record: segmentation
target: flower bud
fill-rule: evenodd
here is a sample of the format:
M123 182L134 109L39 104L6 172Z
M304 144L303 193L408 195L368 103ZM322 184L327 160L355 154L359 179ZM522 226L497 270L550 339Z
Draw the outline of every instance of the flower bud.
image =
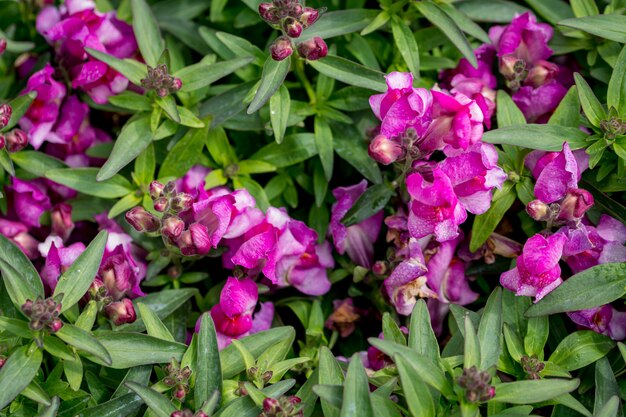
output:
M187 393L185 386L182 384L177 385L172 391L172 397L182 402L184 399Z
M574 220L582 218L587 210L594 205L594 198L587 190L581 189L570 189L567 193L560 205L560 210L558 215L558 219L563 220Z
M114 302L105 307L105 313L110 320L117 326L127 323L133 323L136 319L136 315L134 307L131 300L127 298L125 298L120 301Z
M182 87L183 85L182 80L181 80L178 78L174 78L172 82L172 88L171 88L173 92L179 91Z
M163 190L163 193L167 196L171 196L176 190L176 182L174 181L169 181L165 186Z
M28 138L27 134L23 131L19 129L15 129L7 134L5 137L7 151L10 153L15 153L20 151L25 148L28 144Z
M168 198L166 197L160 197L154 201L153 208L158 212L164 212L168 210L170 206L170 202Z
M6 141L4 135L0 134L0 150L4 149Z
M298 52L300 56L308 60L316 60L327 56L328 48L324 40L319 37L315 37L311 39L303 42L302 42L297 45Z
M278 24L279 20L277 10L272 3L260 3L258 10L259 14L263 20L270 24Z
M547 220L550 216L550 209L548 205L539 200L534 200L527 204L526 210L530 217L538 221L543 221Z
M72 210L72 206L68 204L64 203L59 203L52 208L51 215L51 228L53 233L60 237L65 241L70 235L74 228L74 223L71 218Z
M270 397L263 399L263 411L266 413L272 413L272 414L276 413L276 412L280 405L278 400Z
M501 73L505 78L510 80L522 77L523 80L523 73L526 68L526 63L522 60L513 55L503 55L500 60L500 64L499 68Z
M285 36L280 36L282 37L277 38L270 47L270 51L272 58L276 61L281 61L285 59L290 56L293 52L292 44L289 38Z
M48 325L49 329L53 332L56 332L62 328L63 324L63 323L61 320L57 319L55 320L54 320Z
M536 88L548 82L554 78L559 71L559 69L557 65L553 63L545 61L539 61L529 72L525 79L525 85L531 85Z
M209 252L211 248L210 238L207 227L199 223L194 223L189 226L189 229L184 231L179 238L177 242L182 254L186 256L203 255Z
M7 42L6 39L2 38L1 40L0 38L0 55L2 55L5 51L7 46Z
M6 362L7 358L3 356L0 356L0 370L3 367Z
M154 200L155 200L162 196L165 188L165 185L155 180L150 183L149 189L150 197Z
M179 193L171 199L170 203L172 211L179 212L183 212L189 210L193 206L194 198L190 194L184 193Z
M12 114L12 107L8 104L3 104L1 105L0 106L0 129L1 129L7 126L11 118Z
M292 17L289 17L284 20L282 25L283 29L288 36L292 38L298 38L301 34L303 30L303 25L297 20Z
M305 29L309 27L315 23L318 20L319 16L319 11L316 9L309 7L305 7L302 12L302 13L299 18L300 21L302 25Z
M185 225L183 220L176 216L169 216L164 219L162 228L161 233L165 236L173 240L175 240L179 238L184 229Z
M369 146L368 153L374 160L384 165L388 165L399 159L404 153L403 147L398 142L383 135L378 135L372 141Z
M208 415L201 410L197 411L193 416L194 417L208 417Z
M389 268L388 262L384 261L376 261L373 266L372 268L372 272L378 276L382 276L386 274Z
M136 206L127 212L125 216L127 222L136 230L140 232L146 232L150 233L158 231L160 227L160 221L157 217L150 213L140 206Z

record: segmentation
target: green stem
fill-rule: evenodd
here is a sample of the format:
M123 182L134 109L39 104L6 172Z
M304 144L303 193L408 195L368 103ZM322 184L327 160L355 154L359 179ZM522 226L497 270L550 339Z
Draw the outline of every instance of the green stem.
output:
M316 95L314 90L305 73L303 61L294 55L292 60L296 76L302 84L310 100L310 104L314 105L316 102Z

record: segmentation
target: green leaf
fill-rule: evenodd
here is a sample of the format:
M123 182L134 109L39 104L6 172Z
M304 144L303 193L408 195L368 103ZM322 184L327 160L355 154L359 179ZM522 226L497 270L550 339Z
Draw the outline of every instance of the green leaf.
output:
M75 391L79 390L83 379L83 366L80 357L76 355L71 361L67 359L63 361L63 367L64 373L69 384L71 389Z
M245 396L236 399L230 402L212 417L257 417L260 412L260 408L256 406L253 400L249 396ZM268 397L277 398L284 394L295 385L295 380L291 379L282 381L264 388L261 392Z
M86 331L91 331L95 322L98 312L98 306L95 300L90 300L87 305L83 310L78 318L75 323L76 326Z
M54 292L55 297L62 294L62 307L61 312L66 311L81 300L91 285L98 271L104 252L108 236L107 232L103 230L95 237L85 250L60 277Z
M156 165L156 161L154 145L151 143L146 148L135 160L134 169L134 177L139 185L148 185L153 181Z
M60 405L60 401L58 396L56 396L51 399L51 403L37 416L40 417L56 417L57 415L57 411ZM103 415L100 417L109 417L104 415Z
M48 170L64 168L67 166L63 162L53 157L47 155L41 152L25 150L10 155L13 162L26 171L38 177L43 177Z
M608 85L607 94L607 104L609 108L614 107L617 111L617 113L622 115L626 114L626 46L623 46L619 55Z
M440 355L438 342L431 324L431 318L426 303L423 299L419 299L414 307L410 320L408 340L408 346L412 349L428 358L434 363L438 363L440 359Z
M116 331L102 331L97 333L97 339L110 355L111 361L110 367L116 369L124 369L140 365L162 363L167 363L173 358L180 360L186 349L186 345L180 343L172 342L160 339L147 335L136 333L131 333ZM94 362L101 363L99 359Z
M497 190L494 194L493 200L490 208L485 213L475 216L473 224L470 245L470 251L475 252L484 244L495 230L508 211L516 200L516 194L513 189L514 188L506 187L501 190Z
M536 317L528 319L528 324L526 334L524 338L524 350L528 356L536 355L541 360L543 359L544 351L544 347L547 341L549 334L549 319L547 315L543 317Z
M570 0L572 10L575 16L578 17L590 16L599 14L598 8L594 0Z
M33 91L26 94L21 95L12 100L8 103L12 109L12 113L8 123L4 128L0 129L2 133L10 131L14 127L16 126L18 122L27 111L34 100L37 96L37 92Z
M530 11L527 8L511 1L501 0L492 0L487 3L481 0L469 0L454 4L455 6L473 20L477 22L504 23L508 24L515 16Z
M222 387L222 375L220 359L215 328L210 314L203 314L201 321L200 332L198 333L196 381L194 391L195 404L202 404L209 399L214 392L221 393Z
M333 134L328 123L324 118L317 116L314 120L314 134L316 146L327 181L331 180L333 172L334 157L333 146Z
M378 10L354 9L342 10L333 11L322 14L317 22L312 26L303 32L298 41L304 41L317 36L326 39L359 31L367 26L377 14Z
M159 96L155 97L155 101L157 104L165 113L171 120L177 123L181 123L181 118L178 112L175 99L172 95L168 95L164 97Z
M263 65L263 63L266 58L266 54L257 47L245 39L226 32L219 32L219 31L214 34L220 41L238 57L247 56L251 56L255 57L255 64L259 65Z
M313 184L314 190L315 204L318 208L322 206L326 197L329 183L325 177L324 170L322 166L321 161L315 161L313 171Z
M598 334L592 331L579 331L569 334L566 338L561 341L548 360L568 371L576 370L592 363L603 357L615 346L615 342L606 336Z
M479 341L476 331L469 314L466 314L464 318L464 330L465 328L464 337L465 340L464 345L464 367L467 368L474 366L480 367L481 361L481 353Z
M118 417L126 415L131 415L145 403L139 396L134 393L119 396L101 404L85 409L78 414L79 417Z
M343 390L344 392L343 386L339 385L320 385L315 386L313 390L319 396L321 400L326 402L334 410L339 414L342 404Z
M594 414L597 415L602 408L615 396L619 396L620 392L619 387L611 366L609 361L606 357L597 361L595 365L595 387Z
M225 168L234 163L237 162L237 157L234 150L230 144L225 131L222 127L220 127L209 130L206 136L206 146L211 156L220 166ZM252 157L249 159L257 159Z
M521 404L532 404L550 400L561 395L571 392L579 386L580 382L578 379L567 380L563 379L545 379L541 380L532 380L511 382L509 383L495 384L496 395L491 401L500 403Z
M559 104L550 118L547 124L564 126L577 128L580 124L580 102L576 86L572 86Z
M158 178L177 177L181 177L194 165L200 162L200 158L206 141L210 137L209 128L209 122L203 129L190 129L176 144L166 155L159 171Z
M0 370L0 410L8 405L24 389L29 385L39 370L42 360L42 353L38 348L29 353L29 346L22 346L14 351Z
M134 84L141 87L141 80L147 76L147 65L131 59L120 59L105 53L89 48L85 48L85 51L98 60L105 63L126 77Z
M413 2L413 4L422 15L434 25L438 27L459 50L466 59L475 67L477 67L477 61L472 48L464 34L454 21L435 3L428 1Z
M382 324L384 339L404 346L407 344L406 338L400 329L397 323L396 323L388 312L384 312L383 317Z
M559 21L558 25L581 30L590 34L614 41L622 44L626 43L626 16L617 14L605 14L603 15L599 15L576 18L572 18Z
M620 298L626 293L626 263L610 263L597 265L572 276L554 290L547 295L540 301L529 308L526 313L527 318L564 312L588 309L607 304Z
M263 161L248 160L244 160L237 163L238 168L239 166L238 174L248 175L253 174L267 173L276 171L276 167L273 165Z
M319 372L318 376L319 384L328 385L339 385L343 383L343 372L330 350L323 345L320 349L319 366ZM321 405L325 417L338 417L340 414L340 408L330 403L327 399L321 398Z
M382 184L382 175L378 165L368 154L367 144L361 138L357 130L354 126L341 123L333 123L332 125L334 150L341 158L352 166L362 175L371 182L375 184Z
M290 59L285 59L281 61L276 61L269 57L268 57L263 66L263 71L262 76L254 97L247 110L247 114L251 114L259 110L271 97L279 88L282 84L290 69Z
M618 417L618 414L620 406L620 400L618 396L612 396L605 404L593 417Z
M280 144L282 143L288 122L291 101L288 89L283 85L281 85L277 92L272 95L269 102L270 108L270 119L276 142Z
M102 344L92 334L73 325L68 323L64 323L63 327L54 334L66 343L97 358L105 364L109 366L112 362L112 357L109 353L107 348Z
M496 288L489 297L485 306L478 329L478 337L480 348L480 369L489 369L491 366L496 365L500 356L502 344L503 307L502 302L502 292L501 288Z
M517 125L525 125L526 121L525 117L517 105L513 101L509 95L504 90L497 90L497 111L496 113L498 126L499 128Z
M133 20L133 31L142 56L147 64L156 68L159 58L165 49L165 45L160 33L157 21L149 6L145 0L131 0L131 5Z
M323 59L309 62L309 64L319 72L329 77L353 86L366 88L381 92L384 92L388 89L382 73L371 69L341 57L329 55Z
M354 204L342 219L341 222L348 227L358 223L374 215L384 208L394 194L394 190L384 184L375 184L367 189Z
M15 318L0 316L0 330L4 331L11 333L16 336L26 338L33 338L33 333L30 329L27 322L23 320Z
M584 113L591 124L596 127L600 127L600 122L606 118L606 113L602 105L596 97L591 88L584 78L575 72L574 76L578 92L580 102Z
M0 234L0 269L2 272L2 276L8 295L16 306L20 307L29 299L33 301L40 297L44 297L44 288L40 277L37 271L21 249L16 246L12 241Z
M153 311L148 307L142 303L137 303L138 310L145 325L148 335L164 340L173 342L176 341L168 329Z
M176 409L169 399L162 394L148 387L132 382L126 382L127 387L139 395L144 402L157 417L169 417Z
M146 149L153 139L153 134L150 127L150 117L146 114L129 121L123 128L115 143L112 151L109 157L98 173L96 178L99 182L110 179Z
M454 6L446 3L438 3L437 5L449 16L462 31L487 44L492 43L487 33L476 23L464 13Z
M403 392L410 411L413 416L426 417L432 417L436 416L435 404L427 385L422 380L419 375L411 365L402 355L396 355L395 360L401 380Z
M174 289L164 290L141 297L134 300L135 309L138 310L137 304L141 303L150 308L157 316L160 320L164 320L168 316L174 312L190 298L199 292L194 288L184 288L182 289ZM143 332L146 328L141 317L139 315L137 320L132 323L118 326L113 330L132 332Z
M197 63L186 67L174 73L173 76L180 79L182 82L181 92L191 92L203 88L249 64L255 59L250 56L245 56L221 62L210 64L203 62Z
M484 142L496 144L506 144L519 146L524 148L551 151L561 151L563 142L568 142L572 150L580 149L588 146L586 141L588 134L576 128L541 124L528 124L526 125L520 125L504 127L485 132L482 138Z
M46 173L46 178L85 194L108 199L113 199L122 197L133 191L133 187L125 178L120 175L114 175L109 179L101 181L95 180L98 173L98 168L68 168L66 169L58 169L52 170Z
M109 103L115 106L139 112L140 111L152 111L153 106L151 100L147 97L143 95L127 90L116 95L108 97Z
M409 26L400 18L396 16L393 16L391 25L393 37L398 51L400 52L410 71L415 76L416 80L419 77L420 62L418 45L415 39L415 37Z
M343 393L343 398L340 415L342 417L374 417L372 406L370 401L369 390L369 383L365 369L358 354L354 354L351 359L346 376Z
M317 154L314 135L310 133L300 133L286 136L282 144L271 143L263 147L250 157L250 159L257 160L261 160L270 163L278 168L282 168L302 162Z
M15 170L11 159L6 148L2 148L4 149L0 149L0 168L2 168L11 176L15 176Z

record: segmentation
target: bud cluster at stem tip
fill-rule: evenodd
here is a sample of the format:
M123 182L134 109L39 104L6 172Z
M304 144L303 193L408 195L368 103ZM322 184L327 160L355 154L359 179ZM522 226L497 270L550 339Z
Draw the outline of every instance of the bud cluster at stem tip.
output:
M179 79L172 76L168 73L167 65L162 64L154 68L148 66L148 70L146 78L142 79L141 82L142 87L148 90L155 90L158 96L163 97L176 92L182 88L182 81Z
M31 330L38 331L42 330L45 328L51 332L56 332L61 329L63 323L59 318L62 306L62 304L55 301L52 297L44 299L40 297L33 301L28 299L21 307L22 312L28 317L30 318L29 326Z
M298 0L274 0L270 3L261 3L258 10L261 17L274 28L279 29L283 32L283 36L278 37L269 48L273 59L278 61L283 60L290 56L294 50L294 45L292 40L299 38L304 30L310 27L318 20L324 9L316 9L309 7L303 7ZM296 42L295 48L300 56L308 60L316 60L326 56L328 49L326 44L319 36L302 42Z
M491 375L487 372L478 370L476 366L472 366L471 368L464 368L461 376L457 380L458 385L465 390L465 397L467 401L471 403L484 402L490 400L496 395L494 386L490 385Z

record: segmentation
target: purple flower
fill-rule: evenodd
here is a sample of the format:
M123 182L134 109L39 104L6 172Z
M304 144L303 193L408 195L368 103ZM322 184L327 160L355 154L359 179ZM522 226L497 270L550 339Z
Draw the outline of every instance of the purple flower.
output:
M501 285L510 290L515 291L517 296L534 296L537 302L563 282L561 278L561 269L558 263L562 255L564 246L567 240L566 236L560 232L547 237L538 234L528 239L523 248L523 253L517 259L517 264L515 268L503 273L500 279Z
M54 68L48 63L43 69L33 74L29 79L26 87L22 94L25 94L33 91L37 93L37 96L30 106L25 115L20 119L19 124L22 129L28 134L31 145L38 150L45 140L53 141L58 140L56 136L49 135L58 118L61 102L65 96L66 92L65 86L53 79Z
M29 259L34 259L39 256L38 249L39 242L29 234L29 228L25 224L21 222L8 220L0 217L0 233L19 247Z
M63 247L62 242L56 242L52 241L49 249L45 255L45 263L40 273L42 280L47 287L52 291L55 289L59 278L76 260L81 253L85 250L85 245L80 242L75 243L67 247Z
M195 165L191 168L190 168L184 176L176 181L176 191L181 192L197 197L200 189L204 190L206 176L211 172L211 169L201 165Z
M567 92L566 88L555 80L549 82L538 87L527 86L523 86L513 93L512 98L515 103L520 109L529 123L545 123L549 118Z
M412 87L413 77L411 73L392 72L385 77L388 88L387 93L371 96L369 100L371 108L376 116L382 123L380 133L389 138L402 135L409 128L414 128L419 138L423 135L431 120L430 114L433 98L430 92L425 89Z
M459 200L466 210L474 214L481 214L487 211L491 204L492 191L494 187L501 188L508 175L497 165L498 155L496 148L490 144L480 142L473 145L464 153L446 158L439 166L443 172L448 177Z
M596 332L610 337L615 340L624 340L626 337L626 312L619 311L609 305L604 305L593 309L571 312L566 313L573 322L584 328L590 329Z
M434 233L436 239L441 242L455 238L458 234L458 225L464 222L467 217L467 213L458 199L450 180L440 168L435 168L432 172L432 177L428 180L420 173L414 173L408 176L406 181L407 189L411 197L409 205L408 229L412 237L420 238Z
M534 192L536 197L545 203L550 203L558 201L565 197L569 190L577 188L577 184L583 172L586 168L588 164L588 155L579 152L573 153L570 149L568 143L564 142L562 152L550 152L532 151L526 158L525 163L537 180L535 186Z
M6 188L11 194L11 208L10 212L18 219L29 227L39 227L41 215L52 208L52 204L48 195L48 190L43 181L39 180L28 181L13 177L12 185Z
M374 244L379 234L382 225L383 213L380 211L374 215L355 225L347 227L342 224L341 220L358 199L365 191L367 187L367 181L363 180L359 183L349 187L339 187L332 191L337 201L331 208L330 234L333 239L335 247L339 254L343 254L347 252L351 260L355 263L366 268L371 268L373 260L374 250Z
M428 285L426 274L428 270L426 266L420 243L417 239L411 238L408 243L407 251L404 258L394 269L388 278L384 282L384 289L392 304L398 313L404 315L410 315L417 300L417 297L436 297L435 293Z

